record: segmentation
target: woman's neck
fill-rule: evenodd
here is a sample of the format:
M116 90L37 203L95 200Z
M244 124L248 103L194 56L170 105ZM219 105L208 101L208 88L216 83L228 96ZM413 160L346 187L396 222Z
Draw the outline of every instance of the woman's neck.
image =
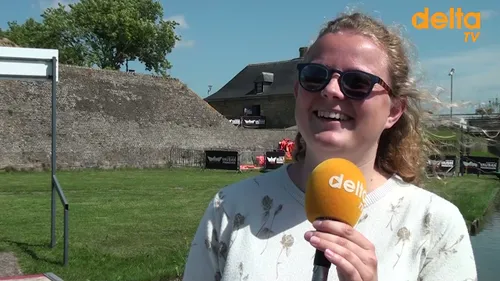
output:
M301 190L305 192L309 175L311 174L313 170L319 163L318 161L306 156L304 160L291 164L288 169L288 173L291 179ZM375 157L371 158L356 164L363 174L365 178L367 186L367 191L368 193L374 190L381 185L386 182L391 175L384 173L379 172L375 167Z

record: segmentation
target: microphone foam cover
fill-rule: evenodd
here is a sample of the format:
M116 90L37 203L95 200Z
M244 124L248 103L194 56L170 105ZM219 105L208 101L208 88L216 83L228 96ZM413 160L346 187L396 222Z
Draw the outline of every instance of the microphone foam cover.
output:
M311 223L316 220L321 219L328 219L340 221L352 226L357 223L362 212L366 195L366 182L362 173L356 165L346 159L336 158L332 158L324 161L315 167L308 180L305 195L305 209L308 219Z

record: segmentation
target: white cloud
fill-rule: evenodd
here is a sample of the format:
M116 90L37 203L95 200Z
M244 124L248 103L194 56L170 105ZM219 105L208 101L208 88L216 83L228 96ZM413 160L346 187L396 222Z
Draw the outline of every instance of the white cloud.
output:
M481 15L481 21L488 20L498 15L498 12L494 10L491 10L488 9L484 10L479 10L479 11ZM448 16L450 16L450 14L449 9L445 14ZM473 11L476 12L478 11Z
M175 15L171 16L165 18L165 20L170 21L174 21L178 23L178 25L176 28L176 32L179 36L180 35L180 31L179 33L178 30L187 29L190 27L186 20L184 15L180 14L179 15ZM196 41L192 40L187 40L181 39L181 41L176 42L175 48L190 48L194 47Z
M482 10L480 11L481 15L481 20L488 20L498 15L498 12L497 12L493 10Z
M181 40L176 42L175 47L180 48L190 48L194 47L195 43L195 41L193 40Z
M80 1L78 0L39 0L40 9L43 10L47 9L48 8L56 8L58 7L58 3L60 3L64 5L69 9L68 4L72 4Z
M189 26L186 20L184 15L176 15L172 16L165 18L165 20L170 21L174 21L178 23L179 24L177 27L177 28L182 29L188 29L189 27Z
M488 102L488 100L496 98L499 93L500 85L500 45L492 45L484 47L480 47L466 51L450 53L443 56L424 58L421 62L421 66L426 75L425 83L431 88L442 87L441 93L438 98L446 103L450 101L450 96L451 80L448 74L451 68L455 68L455 73L453 77L453 94L454 106L459 106L454 103L468 103L477 104L481 102ZM456 111L460 111L459 107Z

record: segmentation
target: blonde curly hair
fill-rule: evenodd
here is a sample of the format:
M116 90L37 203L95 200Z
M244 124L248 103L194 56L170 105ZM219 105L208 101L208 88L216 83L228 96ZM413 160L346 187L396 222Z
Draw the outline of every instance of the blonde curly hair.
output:
M392 92L391 96L393 103L405 102L407 108L401 117L393 127L384 131L380 137L375 166L386 173L399 175L405 182L419 184L424 172L427 159L426 147L429 146L426 140L421 127L421 120L423 112L421 108L421 100L425 93L418 89L414 80L410 76L410 58L402 38L396 31L392 31L380 21L362 13L356 12L351 14L343 14L339 17L329 22L321 30L316 40L327 34L342 31L351 31L369 37L375 42L383 46L386 51L389 61L389 70ZM295 149L293 157L295 161L301 161L306 155L306 145L299 131L295 139ZM310 61L315 54L315 43L305 52L304 61Z

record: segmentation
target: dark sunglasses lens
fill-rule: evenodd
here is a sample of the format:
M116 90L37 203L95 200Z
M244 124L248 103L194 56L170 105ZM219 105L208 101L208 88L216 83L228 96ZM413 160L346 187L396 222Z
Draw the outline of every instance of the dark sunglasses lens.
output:
M364 98L371 91L372 85L372 79L368 74L360 72L348 72L343 75L342 80L343 88L346 92L345 94L354 98Z
M317 91L323 88L328 82L328 70L323 67L315 65L306 65L300 73L300 81L303 88L309 91Z

